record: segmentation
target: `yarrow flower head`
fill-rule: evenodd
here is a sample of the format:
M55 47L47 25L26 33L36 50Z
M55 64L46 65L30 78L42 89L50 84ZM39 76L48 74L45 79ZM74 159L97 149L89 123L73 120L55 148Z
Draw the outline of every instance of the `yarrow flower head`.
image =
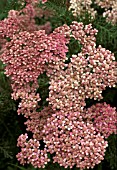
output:
M1 59L6 66L5 70L6 72L4 73L8 76L11 76L11 78L13 85L14 90L16 85L16 89L20 89L22 85L23 86L30 82L37 82L37 79L39 75L43 73L46 69L47 65L47 63L51 63L55 61L62 60L66 57L65 53L67 52L67 48L65 38L61 35L57 34L53 34L47 35L44 30L40 30L32 33L26 32L27 31L21 32L17 35L14 35L11 41L6 43L3 54L1 55ZM19 84L19 88L18 87Z
M117 24L117 1L115 0L102 0L104 1L100 0L96 0L95 3L99 5L99 6L105 10L103 14L103 17L106 17L106 21L109 22L110 22L114 25Z
M44 135L43 130L43 126L46 125L47 121L48 118L52 116L51 115L55 112L50 108L52 107L47 106L49 107L44 107L44 109L43 109L39 112L38 112L33 109L33 113L32 111L29 116L30 120L29 118L25 123L26 127L27 126L26 130L32 132L33 134L33 138L38 140L42 140Z
M40 145L39 141L38 141L35 139L30 139L28 142L28 135L26 134L24 135L19 136L17 146L18 146L22 147L21 152L18 153L16 157L17 157L18 161L20 161L20 163L24 165L26 163L30 164L30 163L36 168L38 167L39 168L43 167L44 168L46 164L51 160L48 158L47 151L46 149L42 150L39 149Z
M94 19L96 14L96 11L91 7L92 3L92 1L90 0L70 0L70 3L69 10L71 10L74 16L83 16L85 18L86 11L89 15L91 15L91 19Z
M52 155L54 152L55 156L53 158L54 162L56 162L60 164L60 166L64 166L65 168L69 167L71 168L75 165L82 170L83 169L88 168L92 168L96 165L94 164L99 164L104 158L104 153L105 155L106 148L108 145L106 141L104 141L104 137L99 134L100 133L97 134L95 129L92 123L84 122L80 113L78 112L71 112L64 114L63 112L59 111L54 114L53 113L52 117L47 119L47 123L44 127L43 133L44 132L45 133L44 142L46 145L47 151L51 153Z
M27 4L22 10L18 11L14 10L10 10L8 14L8 18L3 19L5 20L0 21L0 37L4 38L8 38L12 39L15 34L17 34L22 31L28 31L30 32L38 30L38 27L35 22L34 18L36 14L34 9L32 5L31 4Z
M96 131L101 133L105 138L108 138L112 133L117 134L117 114L116 109L115 107L111 107L109 104L103 103L97 103L96 105L92 105L91 107L86 110L85 114L85 118L87 118L87 119L92 121L93 118L93 122L95 129L96 127Z
M43 25L37 25L35 21L35 17L38 15L37 12L37 7L35 7L36 0L35 3L31 1L30 4L28 1L26 5L23 9L22 9L18 11L16 10L10 10L8 13L8 18L3 19L5 20L0 21L0 39L4 39L8 38L12 39L14 35L18 34L23 31L26 31L31 32L40 30L45 29L49 34L51 31L51 26L49 22L48 22Z
M90 99L94 98L94 100L98 100L102 99L102 92L107 86L111 87L115 87L115 82L116 84L117 80L115 73L116 64L114 54L110 51L105 49L100 46L96 47L96 40L95 35L98 31L94 29L93 30L91 24L85 26L81 23L73 22L73 24L69 27L65 26L55 29L55 32L60 33L64 33L67 39L67 43L69 43L70 38L72 37L74 38L81 43L82 47L81 49L82 51L76 55L73 54L70 59L70 63L66 65L61 69L60 70L60 66L56 67L53 66L53 72L48 74L50 78L49 94L49 98L47 100L54 110L58 109L64 111L77 111L82 112L83 109L86 104L85 101L86 98L90 98Z

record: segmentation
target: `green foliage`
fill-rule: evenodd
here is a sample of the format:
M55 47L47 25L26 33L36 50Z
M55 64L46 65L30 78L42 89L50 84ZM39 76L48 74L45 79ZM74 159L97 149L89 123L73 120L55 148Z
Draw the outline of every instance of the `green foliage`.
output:
M21 8L22 8L18 2L18 0L0 0L0 20L1 20L7 17L8 13L11 9L17 10Z
M7 163L9 162L13 162L16 160L15 156L18 151L18 147L17 149L16 144L17 138L18 136L21 132L19 128L18 121L17 122L16 106L15 102L11 99L11 92L10 81L4 74L3 69L4 67L1 61L0 63L0 137L0 169L2 170L7 169Z
M45 72L44 74L43 74L38 77L38 81L39 87L37 90L37 93L39 93L41 98L41 102L40 100L39 105L40 106L42 107L40 108L41 110L44 106L48 106L48 102L46 100L47 97L49 97L49 89L48 91L49 84L49 80Z
M105 92L104 90L103 93L104 101L112 105L114 104L115 101L115 105L116 107L116 102L117 92L117 88L106 88Z
M71 38L69 45L68 43L68 48L67 59L65 63L68 64L70 61L70 59L74 53L75 54L77 55L80 51L81 53L81 49L82 45L79 43L81 42L79 42L73 38Z
M48 0L46 4L43 5L41 4L40 3L39 7L44 7L45 11L47 9L51 11L52 12L52 16L51 17L50 16L48 20L50 21L52 26L52 30L53 30L57 27L62 26L60 25L66 24L70 25L73 20L75 20L72 18L74 18L71 12L67 10L66 5L66 1L64 0L58 0L60 1L54 0Z
M92 23L94 27L98 30L97 39L97 45L99 45L99 44L106 48L110 50L115 54L117 60L117 25L112 26L111 24L106 22L105 19L99 16L94 21L93 23Z
M105 162L106 160L109 168L110 166L110 169L115 170L117 169L117 136L115 135L111 135L110 137L109 135L108 141L109 147L107 149L105 157Z

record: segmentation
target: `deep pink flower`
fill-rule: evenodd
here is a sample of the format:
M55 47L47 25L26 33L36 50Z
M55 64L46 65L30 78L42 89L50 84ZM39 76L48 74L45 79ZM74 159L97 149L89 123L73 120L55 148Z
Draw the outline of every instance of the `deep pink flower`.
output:
M108 138L112 133L117 134L117 114L116 109L115 107L111 107L109 104L103 103L98 103L95 105L93 105L89 108L87 110L84 117L88 119L89 120L95 119L94 120L93 122L95 129L96 127L96 131L101 133L106 138Z

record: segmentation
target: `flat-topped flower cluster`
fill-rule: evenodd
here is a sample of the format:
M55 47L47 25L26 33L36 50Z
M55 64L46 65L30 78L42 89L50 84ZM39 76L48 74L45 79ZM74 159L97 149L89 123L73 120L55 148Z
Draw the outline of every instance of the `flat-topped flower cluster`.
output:
M107 87L114 87L117 81L116 72L116 64L114 54L110 51L100 46L96 47L96 38L97 30L93 28L91 24L87 25L74 21L70 26L66 25L56 28L51 34L46 34L44 30L40 30L33 28L34 30L26 29L28 30L23 29L21 24L14 29L13 25L7 25L7 20L9 24L10 17L15 15L14 11L10 11L8 19L1 21L0 30L0 37L6 41L2 48L0 58L5 65L5 74L10 77L12 90L13 90L12 97L15 100L20 99L17 112L27 118L25 124L28 128L25 130L32 132L33 136L32 139L28 139L28 134L23 134L19 137L17 146L21 147L21 151L16 155L21 164L30 163L35 167L42 168L50 161L48 154L54 154L53 158L53 162L58 162L62 166L71 168L76 165L79 169L92 168L104 159L105 152L108 145L106 138L113 133L116 133L116 127L117 123L116 118L116 109L105 103L99 103L86 109L86 98L100 101L102 98L102 92ZM39 89L38 80L39 75L43 74L45 72L49 79L49 95L47 99L49 105L40 111L36 111L40 108L39 101L42 99L37 91L38 87ZM67 59L67 55L69 52L68 45L72 37L81 44L81 52L74 54L70 57L70 62L66 64ZM40 141L42 139L45 145L43 149L41 148ZM32 23L31 21L28 28L32 28ZM11 39L7 42L6 38L10 38ZM5 28L8 31L4 31Z
M79 16L83 16L85 19L86 15L86 11L89 14L90 18L90 20L95 19L96 15L97 15L97 11L92 7L93 1L91 0L70 0L70 2L69 11L70 9L75 17ZM117 24L117 1L115 0L98 0L94 1L95 2L93 3L97 5L104 9L103 16L104 17L106 17L106 21L109 22L111 22L113 25Z
M85 17L86 13L87 12L91 17L91 19L94 19L96 14L96 10L95 12L94 8L91 7L92 3L92 0L70 0L70 3L69 10L71 10L74 16L81 16Z
M104 1L100 0L96 0L96 4L100 6L101 8L105 9L105 12L103 13L103 17L106 17L106 21L109 22L110 22L114 25L117 24L117 1L115 0L102 0Z

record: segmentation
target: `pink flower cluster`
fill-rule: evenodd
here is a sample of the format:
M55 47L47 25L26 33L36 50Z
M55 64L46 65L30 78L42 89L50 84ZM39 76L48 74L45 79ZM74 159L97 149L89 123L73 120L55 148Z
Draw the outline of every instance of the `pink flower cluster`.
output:
M55 112L50 108L52 107L47 106L49 107L46 107L42 110L39 112L38 112L33 109L33 110L29 117L31 118L26 120L28 121L25 122L26 127L27 126L26 130L32 132L33 134L33 138L38 140L42 140L44 135L43 131L41 130L43 130L43 126L46 125L47 121L48 118L52 116L51 115Z
M34 124L30 121L26 121L29 123L28 126L30 125L30 129L32 132L31 125L34 131L34 136L37 129L37 134L34 138L27 141L25 140L28 138L26 134L22 135L18 138L18 145L22 148L20 153L18 153L17 157L21 164L27 163L31 163L34 167L43 167L48 162L38 154L43 151L38 148L39 143L37 142L38 138L39 130L41 130L42 134L42 138L45 144L44 154L47 156L47 153L54 154L53 161L58 163L66 168L68 167L72 168L75 165L82 170L86 168L93 168L95 165L100 163L104 158L105 152L108 145L107 141L104 140L104 137L107 137L107 128L110 124L111 132L109 135L114 132L112 127L117 128L113 125L116 121L116 115L115 108L112 108L108 105L106 103L102 104L99 103L95 105L97 106L93 106L82 113L78 112L66 112L58 111L54 112L49 116L51 110L50 108L46 108L39 113L37 113L34 119ZM45 121L39 122L38 119L40 119L40 113L42 113L42 116L45 120L44 116L48 114L48 118L45 124ZM95 127L95 123L99 120L100 124L102 121L102 128L104 124L104 128L96 130L99 125ZM41 159L45 160L42 165ZM94 122L92 122L91 118L94 118ZM38 160L34 161L37 159L36 155L38 156ZM104 121L107 122L108 123L104 123ZM33 118L33 112L32 115ZM103 132L104 136L102 134Z
M43 167L44 168L46 164L51 160L49 159L48 158L46 149L42 150L39 150L40 144L38 143L40 142L35 139L31 139L28 141L27 142L28 136L26 133L25 135L23 135L19 136L17 146L23 148L20 150L22 151L18 153L17 156L18 161L20 161L20 163L24 165L26 163L30 164L30 163L36 168L38 167L39 168Z
M74 16L79 16L77 15L85 17L86 13L87 12L90 16L91 14L91 19L94 19L96 14L96 11L91 7L92 3L92 0L70 0L70 3L69 10L71 10Z
M94 98L94 100L98 100L102 99L102 92L107 86L111 87L115 87L115 84L117 80L117 78L115 74L116 64L114 54L110 53L112 52L106 49L101 47L102 46L97 47L95 42L96 40L95 35L97 31L98 30L92 29L92 28L91 24L85 26L81 23L73 22L73 23L74 24L70 25L71 33L69 30L67 26L66 27L64 26L56 29L55 32L59 32L63 33L66 32L66 39L68 36L68 42L70 37L72 37L79 41L82 45L82 52L81 52L76 55L73 54L71 57L71 62L67 65L65 70L63 69L61 70L58 65L58 71L53 65L53 70L54 76L49 73L50 75L49 98L47 99L52 107L53 110L59 109L65 112L68 111L77 111L81 112L86 104L85 102L85 98L90 98L90 99Z
M110 22L114 25L117 24L117 1L115 0L102 0L104 1L100 0L96 0L96 2L94 2L100 6L100 7L105 9L105 12L103 13L103 17L106 17L106 21L109 22Z
M29 4L32 5L35 11L36 17L40 18L45 17L46 19L50 16L51 16L53 12L48 9L45 9L45 5L44 5L46 1L47 3L47 0L19 0L18 2L21 7L22 5L22 7L26 5L24 4L29 5ZM41 8L39 7L38 6L39 3L42 3L43 5Z
M49 22L48 22L43 25L37 25L35 22L35 17L38 15L36 11L37 10L34 4L36 3L36 2L33 4L31 3L32 1L31 2L26 4L26 6L22 9L18 11L16 10L10 10L8 14L8 18L3 19L5 20L0 21L0 39L7 38L8 38L12 39L15 34L19 34L19 32L24 31L26 31L31 32L40 30L45 29L46 32L49 33L51 32L51 26Z
M57 61L59 60L62 61L66 56L67 49L66 42L65 38L57 33L52 34L48 35L44 33L46 32L41 30L40 31L36 31L32 33L26 32L21 32L18 34L13 36L12 40L11 41L6 43L3 54L0 57L4 64L6 64L5 73L6 75L11 77L11 85L13 90L12 97L12 98L16 100L20 97L21 101L18 106L18 111L17 109L18 114L22 114L28 119L26 123L25 123L27 126L27 130L30 130L33 134L34 139L38 140L42 139L43 133L42 135L43 124L46 123L46 119L52 114L51 110L49 115L48 110L48 109L44 110L40 113L36 111L39 107L38 103L41 99L38 93L36 95L36 91L39 86L38 85L37 79L39 75L46 71L47 65Z
M37 95L35 92L36 90L34 92L34 88L32 92L31 90L33 89L29 87L27 88L28 92L26 92L26 89L22 88L22 92L21 90L17 90L18 92L12 94L12 98L15 99L16 99L20 98L21 100L20 104L19 102L17 113L19 114L23 114L25 116L23 117L29 118L31 116L32 112L36 112L36 108L37 109L39 108L38 103L41 99L38 93Z
M92 121L92 119L94 119L93 123L95 128L96 128L96 131L101 133L105 138L108 138L112 133L117 134L117 114L115 106L114 108L110 107L110 105L105 103L97 103L96 105L92 105L91 107L86 110L85 115L84 117L87 118L87 119Z
M33 82L33 83L37 82L37 79L39 75L43 73L46 69L48 63L51 63L59 60L63 60L66 56L67 48L65 38L61 35L57 33L58 34L53 34L47 35L44 30L39 30L41 31L35 31L31 33L25 31L13 36L12 40L11 41L6 43L3 54L1 55L1 59L5 65L6 63L5 73L7 76L11 76L11 79L13 83L12 88L13 88L15 92L23 86L24 86L28 83Z
M78 16L82 16L84 18L86 17L86 13L88 13L90 16L90 20L95 19L95 17L97 13L97 12L92 6L91 8L92 4L92 0L70 0L69 11L70 9L75 17ZM103 17L106 17L106 21L109 22L110 22L114 25L117 24L117 1L115 0L97 0L93 2L105 10L103 14Z
M16 34L17 34L22 31L29 31L29 32L33 31L38 30L38 26L35 23L35 22L34 18L36 14L34 9L32 5L31 4L27 4L26 7L19 11L14 10L10 10L8 14L8 18L3 19L5 20L0 21L0 37L5 38L11 38Z
M43 131L45 135L43 138L47 148L47 152L50 152L51 154L55 153L55 155L53 158L54 162L59 162L60 166L64 166L65 168L69 167L71 168L75 165L81 170L87 168L92 168L96 165L94 164L99 164L104 158L104 154L107 146L108 146L107 142L104 139L99 133L97 135L95 128L92 123L84 122L82 119L82 115L78 112L67 112L65 115L63 112L59 111L52 115L52 117L47 119L47 123L44 127Z

